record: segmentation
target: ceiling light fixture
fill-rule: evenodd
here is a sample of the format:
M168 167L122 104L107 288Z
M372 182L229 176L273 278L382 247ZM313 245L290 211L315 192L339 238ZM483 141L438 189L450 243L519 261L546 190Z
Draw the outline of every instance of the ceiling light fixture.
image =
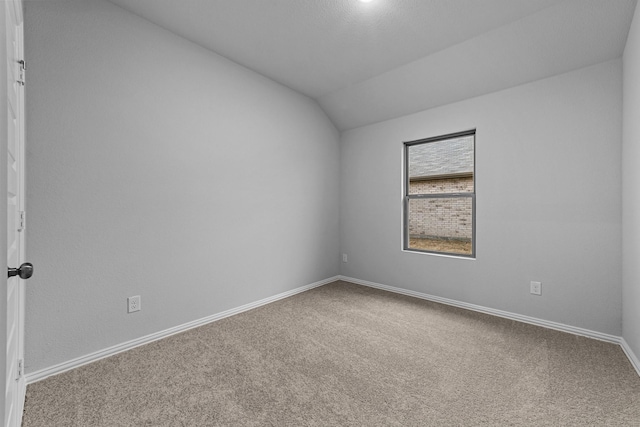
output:
M369 3L373 0L358 0L359 2L364 3Z

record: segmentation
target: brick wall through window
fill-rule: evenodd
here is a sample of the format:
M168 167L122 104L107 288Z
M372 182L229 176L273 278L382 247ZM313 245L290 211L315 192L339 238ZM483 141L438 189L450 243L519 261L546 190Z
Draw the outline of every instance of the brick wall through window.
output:
M441 238L457 240L471 241L473 232L472 225L472 203L470 198L441 199L436 197L435 199L411 199L409 205L409 237L414 238ZM473 176L468 177L409 181L409 194L459 193L472 192L474 187Z

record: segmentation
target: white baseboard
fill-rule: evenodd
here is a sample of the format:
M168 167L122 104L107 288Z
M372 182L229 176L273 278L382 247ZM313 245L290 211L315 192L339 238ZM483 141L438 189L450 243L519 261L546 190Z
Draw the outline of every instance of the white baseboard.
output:
M535 325L564 332L613 343L619 344L635 369L640 377L640 361L628 345L624 338L599 332L527 316L427 294L344 276L335 276L330 278L304 286L251 303L155 333L123 343L40 370L24 375L27 385L84 365L184 331L262 306L329 283L339 280L440 303Z
M126 342L101 350L46 368L30 373L25 374L26 384L30 384L44 379L84 365L134 348L182 332L249 310L271 303L320 286L339 280L339 276L329 278L307 285L247 304L196 320Z
M621 342L620 344L623 350L638 374L640 377L640 360L635 354L628 344L624 338L621 338Z
M621 337L581 328L519 314L481 306L450 299L381 284L343 276L339 276L341 280L352 283L397 293L435 302L479 312L517 321L586 337L617 344L621 344Z

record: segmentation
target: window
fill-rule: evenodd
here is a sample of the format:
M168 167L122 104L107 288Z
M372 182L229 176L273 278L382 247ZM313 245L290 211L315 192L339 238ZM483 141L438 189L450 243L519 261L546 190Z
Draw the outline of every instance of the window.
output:
M405 250L471 257L475 256L475 130L405 143L404 248Z

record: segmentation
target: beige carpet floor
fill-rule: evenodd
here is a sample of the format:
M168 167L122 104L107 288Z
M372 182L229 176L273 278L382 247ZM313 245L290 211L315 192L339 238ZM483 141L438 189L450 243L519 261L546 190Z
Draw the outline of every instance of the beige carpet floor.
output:
M107 358L28 386L23 426L474 426L640 426L640 379L619 346L343 282L337 282Z

